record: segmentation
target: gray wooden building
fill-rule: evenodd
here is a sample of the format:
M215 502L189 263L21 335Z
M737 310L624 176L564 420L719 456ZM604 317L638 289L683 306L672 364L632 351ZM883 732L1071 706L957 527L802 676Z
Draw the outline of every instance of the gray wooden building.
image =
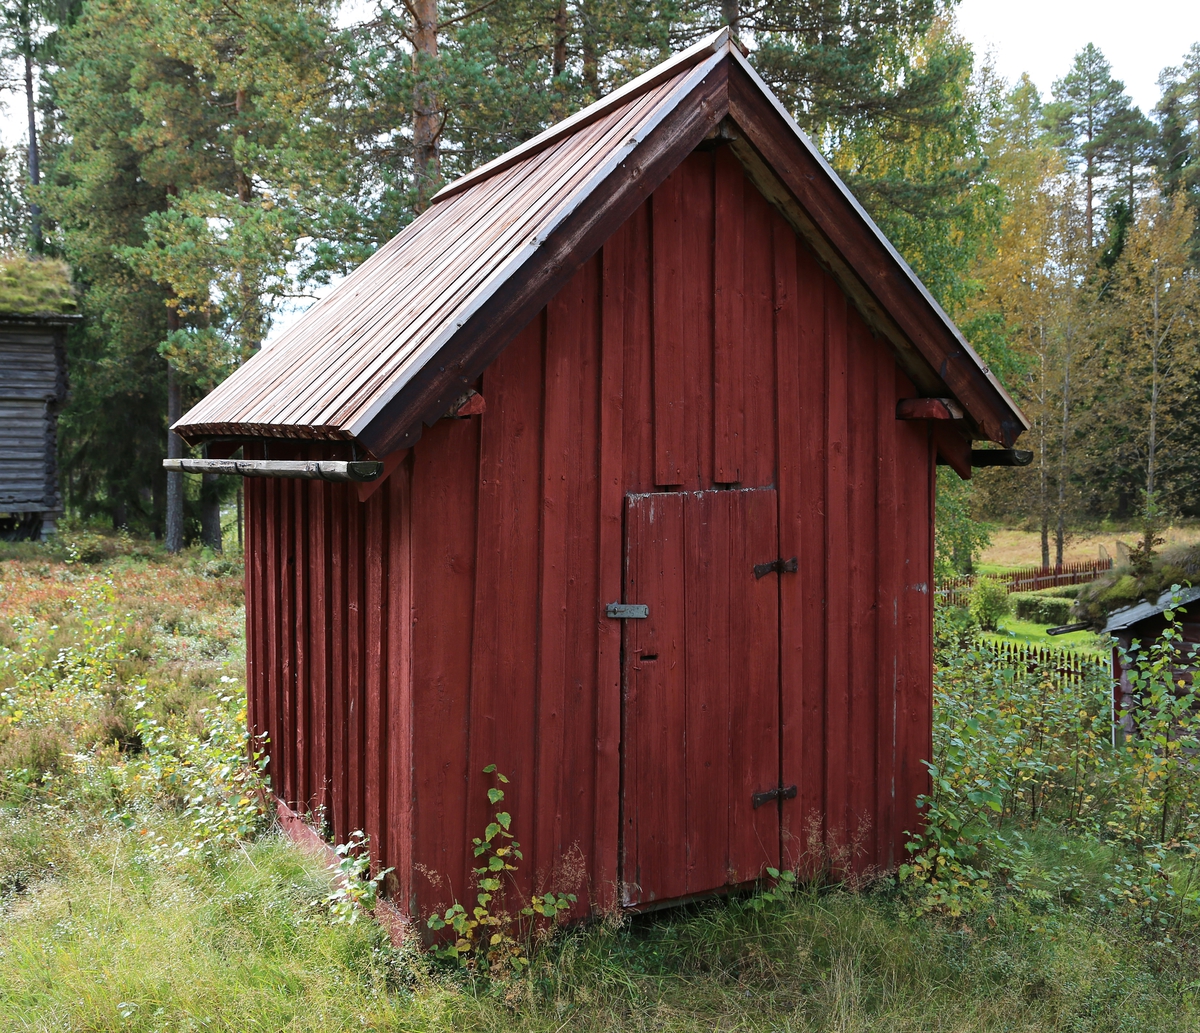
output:
M0 312L0 536L10 538L46 537L53 532L62 510L57 461L57 423L59 410L66 398L67 384L64 339L66 328L81 317L67 314L19 315Z

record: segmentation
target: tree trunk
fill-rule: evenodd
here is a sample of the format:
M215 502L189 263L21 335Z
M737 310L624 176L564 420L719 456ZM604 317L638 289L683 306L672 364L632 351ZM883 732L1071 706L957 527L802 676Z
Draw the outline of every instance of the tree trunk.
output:
M32 41L27 36L26 43L26 52L24 56L25 87L27 106L28 130L28 175L31 186L35 188L40 185L40 168L36 116L36 99L33 80ZM31 202L29 207L30 215L30 245L33 252L40 253L44 250L41 229L41 207L35 202Z
M1038 500L1040 524L1042 567L1049 567L1049 501L1046 422L1045 401L1046 403L1045 339L1044 328L1040 328L1041 360L1041 370L1040 391L1038 397L1040 415L1037 420L1039 467Z
M730 28L735 37L738 35L740 16L740 8L738 0L722 0L721 8L722 12L722 19Z
M565 0L560 0L554 18L554 40L552 58L552 76L556 79L565 72L567 57L567 46L569 30L568 12Z
M582 76L588 103L599 98L599 61L597 47L597 35L592 7L589 3L580 5L580 25L582 60Z
M1155 518L1155 508L1157 429L1157 409L1159 401L1160 320L1158 271L1155 267L1153 279L1152 306L1151 390L1147 448L1147 466L1146 493L1144 506L1145 524L1143 539L1143 557L1148 559L1153 550L1156 535Z
M219 475L205 472L202 476L201 495L201 541L203 545L219 553L223 551L220 508Z
M179 471L167 471L166 531L165 536L166 549L170 553L178 553L183 547L183 514L184 492L183 474ZM168 361L167 372L167 420L169 428L182 416L182 394L178 376L173 366ZM183 459L184 441L176 434L168 428L167 441L167 459ZM173 329L178 329L178 315L174 309L169 309L168 326Z
M1056 542L1056 566L1061 567L1064 561L1065 533L1065 498L1068 473L1067 463L1069 424L1070 378L1071 351L1069 342L1071 333L1068 329L1068 343L1064 351L1061 417L1061 429L1058 483Z
M414 173L417 191L417 211L424 211L440 177L440 143L441 121L440 100L434 83L438 54L437 29L437 0L414 0L411 8L415 21L413 35L413 64L415 76L413 136L414 156Z

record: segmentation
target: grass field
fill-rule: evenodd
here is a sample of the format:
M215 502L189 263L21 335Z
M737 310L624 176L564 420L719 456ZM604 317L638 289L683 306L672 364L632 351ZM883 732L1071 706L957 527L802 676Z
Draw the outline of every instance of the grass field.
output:
M1052 646L1060 648L1067 648L1099 655L1108 655L1109 647L1095 633L1088 631L1074 632L1057 636L1049 636L1047 632L1050 626L1039 625L1010 615L1001 619L997 633L985 633L985 638L997 640L1013 640L1043 646Z
M243 685L242 606L238 565L194 553L168 560L149 546L107 539L70 549L0 548L0 1029L28 1031L526 1030L562 1033L566 1030L1023 1031L1172 1031L1200 1028L1200 970L1187 928L1147 934L1133 916L1092 906L1113 859L1111 850L1047 823L1024 834L1020 889L977 896L971 908L937 907L888 876L859 887L809 886L776 899L743 897L597 923L561 935L535 955L527 976L511 979L478 978L435 963L417 948L393 949L373 922L336 923L325 904L330 874L283 840L240 788L241 753L228 736Z
M1038 532L1010 529L1000 529L992 532L990 545L981 555L978 569L984 573L998 573L1013 569L1041 565L1041 540ZM1135 528L1123 531L1102 531L1078 533L1069 540L1064 552L1065 562L1099 559L1101 546L1115 562L1118 555L1117 542L1122 541L1132 546L1136 545L1139 533ZM1167 547L1178 544L1190 544L1200 541L1200 525L1190 525L1167 528L1163 533ZM1054 544L1051 538L1051 563L1054 555Z

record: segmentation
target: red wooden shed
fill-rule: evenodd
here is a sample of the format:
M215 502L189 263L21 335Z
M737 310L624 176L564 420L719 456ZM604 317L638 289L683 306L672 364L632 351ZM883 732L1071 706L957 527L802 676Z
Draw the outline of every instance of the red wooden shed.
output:
M1010 448L1027 423L994 377L722 31L444 190L421 216L181 420L176 430L217 457L240 444L255 473L355 476L354 461L380 460L383 475L361 484L299 479L247 479L248 688L252 726L269 734L274 791L300 813L324 807L337 840L366 829L378 863L395 867L394 899L413 916L469 897L470 841L488 819L485 766L494 763L512 779L507 803L527 860L517 876L522 892L577 883L580 910L653 906L757 879L765 867L798 863L812 829L833 845L858 837L861 864L894 864L928 781L922 761L930 755L933 491L938 456L969 476L974 438Z

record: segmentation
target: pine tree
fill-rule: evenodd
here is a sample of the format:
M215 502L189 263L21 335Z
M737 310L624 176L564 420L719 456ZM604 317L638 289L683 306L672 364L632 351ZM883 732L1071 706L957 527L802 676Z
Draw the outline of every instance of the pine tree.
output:
M1070 167L1081 171L1085 191L1084 198L1087 248L1091 250L1095 243L1097 181L1109 171L1114 136L1120 127L1119 117L1131 107L1122 82L1112 78L1111 67L1098 48L1089 43L1075 58L1071 70L1054 84L1054 102L1046 108L1047 123L1067 157Z
M1186 55L1181 65L1165 69L1159 81L1162 96L1158 105L1159 131L1156 164L1165 190L1172 196L1180 192L1194 213L1200 213L1200 43L1194 43ZM1193 255L1200 261L1200 234L1193 238Z

